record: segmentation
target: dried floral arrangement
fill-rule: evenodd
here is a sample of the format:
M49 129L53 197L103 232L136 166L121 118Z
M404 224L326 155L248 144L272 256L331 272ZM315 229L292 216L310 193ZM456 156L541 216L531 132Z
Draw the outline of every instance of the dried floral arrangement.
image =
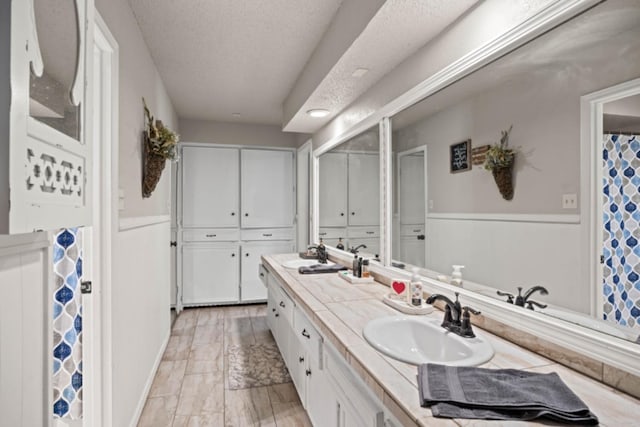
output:
M163 124L161 120L156 119L151 115L144 98L143 99L144 110L147 123L145 132L148 143L147 149L154 153L163 157L166 159L177 160L178 157L177 152L178 152L177 148L179 140L179 135L174 132Z
M491 171L499 168L512 167L515 158L516 150L508 147L509 135L513 126L511 126L507 131L501 131L500 143L490 146L486 153L484 168Z
M495 181L502 196L505 200L512 200L514 194L512 170L515 158L516 150L508 147L509 137L513 125L507 131L501 131L500 143L492 145L487 151L484 165L484 169L491 171Z
M177 161L178 159L178 147L179 135L168 128L159 120L157 120L152 116L144 98L143 99L144 110L146 122L144 134L143 161L142 194L144 199L150 197L160 179L162 173L167 159Z

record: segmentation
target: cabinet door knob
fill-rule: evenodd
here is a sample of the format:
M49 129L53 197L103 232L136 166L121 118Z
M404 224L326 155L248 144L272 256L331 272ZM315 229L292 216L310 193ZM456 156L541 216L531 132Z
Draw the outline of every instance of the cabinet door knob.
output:
M245 256L248 257L251 255L248 253L246 253Z
M305 373L306 373L306 376L310 376L311 374L311 370L309 369L307 369Z
M235 253L233 253L232 252L231 257L235 257Z
M275 312L277 310L274 308L272 308L272 312Z
M246 212L244 216L247 217L250 215L247 213Z
M279 305L284 308L285 308L285 305L283 301L280 301Z
M304 357L299 357L299 363L303 363L304 361Z
M351 212L351 215L354 216L355 214L355 212Z
M303 329L302 334L301 332L302 336L303 336L309 339L310 339L310 335L309 334L306 330L307 329Z
M231 216L235 216L235 212L231 212Z
M341 211L340 216L344 216L344 212L342 212Z
M277 313L276 312L275 317L279 317L279 313Z

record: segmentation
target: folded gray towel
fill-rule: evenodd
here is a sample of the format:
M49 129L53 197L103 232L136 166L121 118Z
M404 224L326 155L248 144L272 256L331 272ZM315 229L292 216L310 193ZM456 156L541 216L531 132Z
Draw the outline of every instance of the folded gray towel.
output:
M598 425L598 420L583 401L571 391L556 373L542 374L510 369L495 370L471 367L456 367L433 364L425 364L418 367L418 382L422 406L430 406L433 414L438 417L457 418L512 420L531 420L537 418L546 418L550 420L581 425Z
M316 264L306 267L299 267L298 272L301 274L316 274L329 273L333 273L347 269L347 267L337 264L330 265L324 264Z

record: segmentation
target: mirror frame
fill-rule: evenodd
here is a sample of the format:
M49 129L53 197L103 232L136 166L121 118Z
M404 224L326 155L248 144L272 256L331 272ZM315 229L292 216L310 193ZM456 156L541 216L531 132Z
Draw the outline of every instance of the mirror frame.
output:
M599 0L578 0L570 1L555 0L535 15L481 47L470 52L380 108L344 132L326 141L313 152L312 177L312 238L317 242L319 234L318 212L318 157L345 141L370 128L377 123L380 127L381 207L381 266L372 265L371 269L384 275L409 279L411 274L406 271L391 267L391 223L392 219L391 148L391 125L390 117L457 81L599 3ZM448 293L459 292L465 302L482 311L485 316L510 327L525 332L545 341L640 377L640 345L579 325L507 304L499 300L428 278L421 277L427 293ZM602 105L624 92L631 94L640 93L640 79L581 97L581 171L586 163L594 171L594 165L590 149L595 142L598 129L602 130ZM595 226L591 203L594 196L595 186L590 176L581 175L581 223L590 244L584 250L584 256L593 256L595 233L590 230ZM348 254L330 247L328 252L340 258ZM595 262L585 275L594 280ZM600 112L599 125L591 126L591 118L596 118ZM592 280L589 286L596 286Z

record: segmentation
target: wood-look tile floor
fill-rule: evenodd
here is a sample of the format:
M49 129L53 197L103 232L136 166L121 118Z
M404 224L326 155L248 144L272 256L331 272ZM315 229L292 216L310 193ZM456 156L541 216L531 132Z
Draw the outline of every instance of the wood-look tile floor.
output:
M292 383L235 390L228 390L228 348L230 344L249 344L268 341L273 343L273 338L266 322L266 305L260 305L197 308L184 310L175 321L168 344L150 390L138 427L184 427L255 426L298 427L311 425Z

